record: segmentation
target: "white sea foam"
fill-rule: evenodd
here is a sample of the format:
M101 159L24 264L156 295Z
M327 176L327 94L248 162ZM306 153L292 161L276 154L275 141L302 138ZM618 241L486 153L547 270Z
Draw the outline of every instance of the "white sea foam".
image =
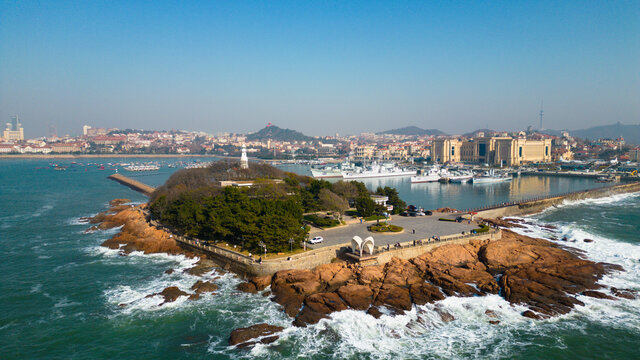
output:
M590 205L611 205L622 206L627 205L629 200L634 200L640 196L640 192L633 193L627 193L612 195L607 197L597 198L593 198L578 200L564 200L560 206L567 206Z

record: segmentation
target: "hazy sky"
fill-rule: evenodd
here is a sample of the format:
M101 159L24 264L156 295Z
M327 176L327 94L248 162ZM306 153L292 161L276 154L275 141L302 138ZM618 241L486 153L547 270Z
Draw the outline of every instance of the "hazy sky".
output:
M514 130L537 124L540 101L544 100L545 128L582 128L616 122L640 124L640 1L441 1L335 1L199 1L34 1L0 0L0 123L7 122L12 114L20 114L27 136L46 136L48 124L57 126L59 135L80 133L82 124L104 127L244 132L258 130L268 122L312 135L344 134L383 130L411 125L457 133L483 127Z

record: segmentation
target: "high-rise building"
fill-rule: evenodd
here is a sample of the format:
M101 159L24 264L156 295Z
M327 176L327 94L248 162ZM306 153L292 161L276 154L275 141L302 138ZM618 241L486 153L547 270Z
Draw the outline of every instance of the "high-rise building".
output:
M432 160L439 163L456 162L463 162L484 163L494 165L516 166L528 162L544 162L551 161L551 139L539 140L532 140L520 137L514 138L505 136L495 137L481 137L468 141L463 141L456 139L441 139L435 140L432 144Z
M10 141L19 141L24 140L24 133L18 115L11 117L11 122L6 123L6 128L3 133L3 139Z

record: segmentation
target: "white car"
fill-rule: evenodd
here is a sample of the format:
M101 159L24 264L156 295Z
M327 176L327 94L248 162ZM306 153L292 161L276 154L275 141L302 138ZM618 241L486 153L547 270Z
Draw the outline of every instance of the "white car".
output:
M324 238L320 236L316 236L318 237L315 237L310 240L309 241L310 244L317 244L323 242Z

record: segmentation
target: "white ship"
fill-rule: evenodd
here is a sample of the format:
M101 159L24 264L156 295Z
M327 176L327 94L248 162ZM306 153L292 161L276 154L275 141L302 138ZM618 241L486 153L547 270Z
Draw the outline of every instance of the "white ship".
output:
M314 178L340 178L342 177L342 173L340 168L326 167L322 168L313 168L310 170Z
M411 183L419 183L436 182L440 180L441 178L441 174L439 169L435 166L434 166L425 174L417 175L411 177Z
M505 174L495 174L493 170L485 173L481 175L473 177L472 184L479 184L496 183L508 181L512 181L512 176Z
M343 171L341 172L344 179L349 180L353 179L372 178L394 177L399 176L409 176L416 175L417 171L408 169L400 168L392 164L377 165L379 164L374 163L369 167L360 171Z
M159 170L160 167L156 165L131 165L124 168L125 170L133 172L140 171L154 171Z
M338 166L327 166L319 168L311 168L311 173L314 178L343 178L343 172L347 172L354 173L362 169L358 167L355 167L352 163L347 160Z
M469 172L459 171L455 171L457 172L452 172L450 176L449 177L449 181L452 183L466 183L470 181L473 177L473 173Z

